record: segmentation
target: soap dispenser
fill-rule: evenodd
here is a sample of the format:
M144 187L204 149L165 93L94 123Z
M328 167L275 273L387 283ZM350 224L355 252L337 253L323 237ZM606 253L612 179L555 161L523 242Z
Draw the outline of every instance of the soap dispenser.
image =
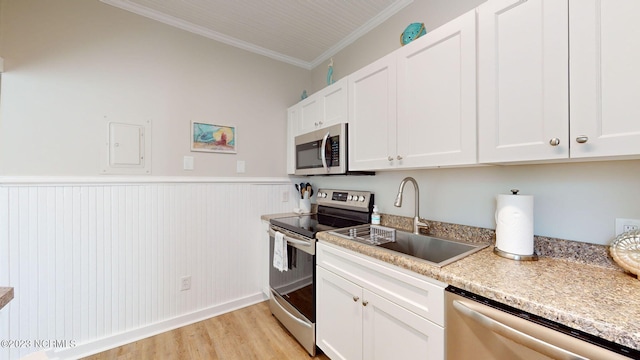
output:
M377 205L373 205L373 212L371 216L371 224L376 225L380 225L380 221L381 217L379 212L378 209Z

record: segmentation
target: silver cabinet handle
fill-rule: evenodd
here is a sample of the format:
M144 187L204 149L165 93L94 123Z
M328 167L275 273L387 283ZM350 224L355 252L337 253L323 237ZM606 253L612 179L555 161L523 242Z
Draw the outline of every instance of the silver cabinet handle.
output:
M550 145L553 146L558 146L560 143L560 139L556 138L552 138L549 142Z
M393 161L393 157L392 156L388 156L388 160L389 162Z
M453 300L453 307L462 314L470 318L490 330L513 341L554 359L581 360L589 360L586 358L578 355L554 345L543 341L513 328L495 320L487 315L481 313L479 309L472 309L468 307L476 304L468 304L458 300Z
M584 135L583 135L576 137L576 142L580 143L583 144L581 143L586 143L588 141L588 137Z
M397 158L396 156L397 160L401 160L404 158L402 156L398 155L397 154Z
M356 302L360 299L359 298L358 296L353 296L353 301Z

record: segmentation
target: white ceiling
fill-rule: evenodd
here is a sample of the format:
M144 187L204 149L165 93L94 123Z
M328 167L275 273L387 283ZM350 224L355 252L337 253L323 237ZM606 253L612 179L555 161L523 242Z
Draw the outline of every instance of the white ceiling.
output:
M412 2L412 0L161 0L100 0L103 2L140 15L240 48L308 69L314 68Z

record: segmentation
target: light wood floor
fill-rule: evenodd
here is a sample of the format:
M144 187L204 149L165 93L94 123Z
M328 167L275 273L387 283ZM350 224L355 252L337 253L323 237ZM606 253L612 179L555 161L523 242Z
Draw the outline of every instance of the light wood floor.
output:
M329 360L323 353L313 359L280 324L271 314L266 301L238 310L167 332L85 358L89 360L160 359L270 359L276 360L289 359L300 359L304 360L315 359Z

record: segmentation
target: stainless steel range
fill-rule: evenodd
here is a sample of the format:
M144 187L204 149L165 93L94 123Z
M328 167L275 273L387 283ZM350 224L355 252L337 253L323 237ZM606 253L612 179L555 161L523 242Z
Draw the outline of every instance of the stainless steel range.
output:
M313 357L316 353L315 334L316 303L315 298L315 264L316 232L325 231L369 223L374 202L374 194L364 191L326 190L320 189L316 197L318 212L311 214L271 219L270 224L270 271L269 275L270 293L270 308L272 313ZM277 249L276 244L284 246Z

